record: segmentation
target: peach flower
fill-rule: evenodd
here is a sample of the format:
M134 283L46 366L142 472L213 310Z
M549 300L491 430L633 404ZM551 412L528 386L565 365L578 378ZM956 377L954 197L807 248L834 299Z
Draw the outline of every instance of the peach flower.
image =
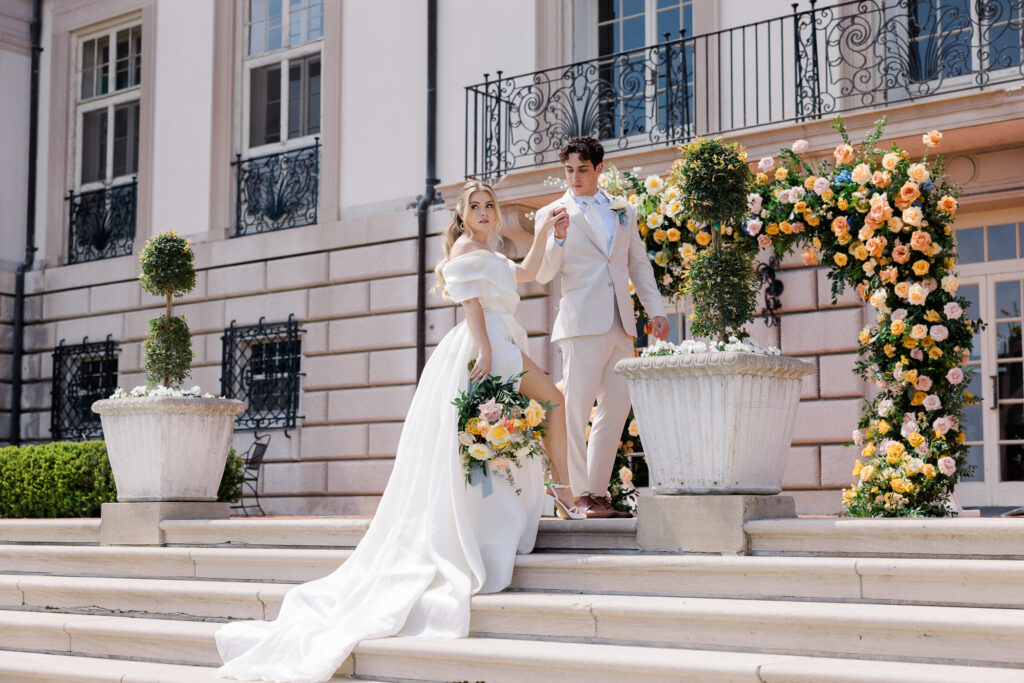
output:
M903 222L916 227L920 225L923 219L923 213L919 207L914 206L910 206L902 211L902 218Z
M905 245L899 245L893 248L892 257L895 262L899 264L905 264L909 259L910 253L909 248Z
M913 249L923 253L930 253L931 242L932 242L930 234L925 231L917 230L911 235L910 246Z
M879 236L877 237L873 237L866 242L866 246L868 249L871 256L875 258L881 258L888 243L887 239L885 237Z
M891 175L885 171L875 171L872 176L871 183L877 187L884 188L891 184Z
M838 216L832 221L831 228L834 234L838 236L845 234L848 234L850 226L846 216Z
M920 184L928 180L930 176L929 172L924 164L917 163L911 165L908 169L908 175L913 182Z
M889 171L895 171L899 160L899 156L891 152L884 155L882 159L882 164L883 168Z
M922 142L929 147L938 147L943 137L941 132L937 130L933 130L922 135Z
M841 144L835 148L834 155L837 165L848 164L854 159L854 150L849 144Z
M903 223L901 219L897 217L893 217L888 219L887 224L889 231L895 233L899 233L903 228Z
M940 199L937 205L939 210L951 215L951 216L955 214L958 207L957 201L954 197L946 195Z
M851 175L852 180L859 185L863 185L871 181L872 175L870 168L867 164L861 163L854 168Z

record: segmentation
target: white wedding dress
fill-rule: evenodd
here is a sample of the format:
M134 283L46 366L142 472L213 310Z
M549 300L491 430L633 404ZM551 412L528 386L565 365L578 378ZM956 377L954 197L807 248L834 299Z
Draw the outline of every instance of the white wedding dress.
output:
M468 385L468 364L477 352L465 321L447 333L430 357L412 401L399 442L393 472L368 531L346 562L330 575L289 590L276 621L242 621L226 624L216 632L216 643L225 665L218 670L219 677L297 683L328 681L360 640L393 636L465 637L469 632L471 594L500 591L510 584L516 554L533 551L543 498L543 463L535 457L514 474L522 495L516 495L503 476L474 476L472 485L466 484L457 442L457 412L452 402ZM516 265L500 254L477 250L449 260L443 269L448 294L456 303L479 297L492 350L492 374L509 377L521 372L527 337L513 316L518 303Z

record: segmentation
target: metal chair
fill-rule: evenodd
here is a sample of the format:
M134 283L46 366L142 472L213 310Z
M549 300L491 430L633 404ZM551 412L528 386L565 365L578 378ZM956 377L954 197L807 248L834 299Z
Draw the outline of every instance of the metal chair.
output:
M242 454L243 462L243 496L238 503L232 506L231 510L241 510L245 516L249 516L249 509L258 509L261 516L266 515L260 504L258 494L258 485L262 461L270 441L271 435L265 433L262 437L258 435L248 449ZM252 494L255 504L245 502L245 489L249 490Z

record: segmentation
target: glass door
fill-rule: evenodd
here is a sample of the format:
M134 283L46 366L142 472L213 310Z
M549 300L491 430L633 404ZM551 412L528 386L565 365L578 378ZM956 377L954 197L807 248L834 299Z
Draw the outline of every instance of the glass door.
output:
M975 466L973 474L965 477L956 490L963 506L1024 506L1024 350L1022 346L1022 302L1024 298L1024 273L1020 268L997 271L986 263L988 272L962 277L961 293L972 302L968 314L974 317L980 314L988 327L976 334L969 364L974 373L969 386L970 393L982 399L978 404L966 408L963 428L970 451L968 463Z

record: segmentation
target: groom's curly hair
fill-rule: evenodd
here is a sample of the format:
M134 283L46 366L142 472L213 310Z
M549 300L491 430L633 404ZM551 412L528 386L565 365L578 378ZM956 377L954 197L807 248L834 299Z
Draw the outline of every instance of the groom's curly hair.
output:
M603 161L604 151L603 147L597 139L589 136L579 136L570 138L562 147L560 151L559 158L562 163L566 162L570 154L574 153L579 154L581 160L586 161L591 161L595 167Z

